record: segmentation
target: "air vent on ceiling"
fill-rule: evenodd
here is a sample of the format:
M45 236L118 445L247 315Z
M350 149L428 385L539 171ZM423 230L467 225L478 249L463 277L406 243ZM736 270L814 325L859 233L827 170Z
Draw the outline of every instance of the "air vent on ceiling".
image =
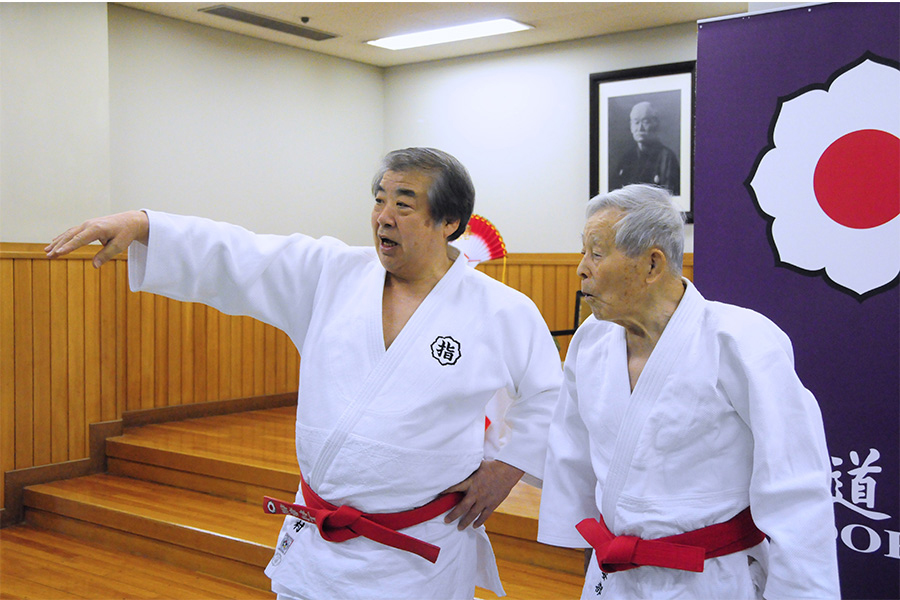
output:
M271 18L242 10L226 5L219 5L200 9L199 11L238 21L277 31L317 41L327 40L338 36L333 34Z

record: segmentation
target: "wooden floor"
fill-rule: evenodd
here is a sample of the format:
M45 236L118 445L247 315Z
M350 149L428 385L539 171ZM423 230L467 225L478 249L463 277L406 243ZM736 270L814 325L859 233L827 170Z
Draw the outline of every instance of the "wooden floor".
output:
M83 599L103 600L120 599L177 599L207 600L222 599L273 600L274 594L164 562L117 551L28 525L20 525L0 530L0 599L7 600L17 599L52 600Z
M25 490L26 524L0 531L0 599L113 598L273 598L262 570L273 552L281 520L264 514L260 507L263 494L291 499L300 479L294 453L294 408L281 408L128 429L123 436L107 440L108 473L34 486ZM579 597L582 583L580 552L536 544L539 490L520 484L487 523L506 593L511 600L553 600ZM476 596L485 600L497 598L492 592L479 589Z

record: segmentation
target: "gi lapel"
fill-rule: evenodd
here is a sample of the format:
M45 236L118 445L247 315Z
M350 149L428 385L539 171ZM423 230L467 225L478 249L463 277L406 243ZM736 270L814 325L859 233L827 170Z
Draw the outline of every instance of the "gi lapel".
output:
M636 445L647 417L653 408L670 373L676 366L682 349L689 338L689 334L702 312L703 298L690 282L686 281L685 294L671 318L645 366L633 391L618 433L604 488L602 492L601 513L609 529L616 534L616 507L632 464Z
M455 262L419 306L388 349L384 351L383 338L381 300L383 296L383 288L378 289L377 317L369 320L372 328L369 332L370 339L374 333L382 355L366 378L359 395L347 407L324 443L323 447L312 468L311 473L307 474L310 487L314 490L319 490L328 470L349 435L371 402L391 379L392 375L404 359L412 350L413 344L417 341L424 326L431 321L433 313L444 303L443 297L457 284L467 267L465 256L461 254Z

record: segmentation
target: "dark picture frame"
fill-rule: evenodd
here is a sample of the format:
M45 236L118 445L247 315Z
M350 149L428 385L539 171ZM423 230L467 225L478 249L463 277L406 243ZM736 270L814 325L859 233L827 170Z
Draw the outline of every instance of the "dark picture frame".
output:
M601 73L590 74L590 197L630 183L652 183L669 188L689 223L693 223L693 182L695 61L674 63ZM632 121L637 129L633 134Z

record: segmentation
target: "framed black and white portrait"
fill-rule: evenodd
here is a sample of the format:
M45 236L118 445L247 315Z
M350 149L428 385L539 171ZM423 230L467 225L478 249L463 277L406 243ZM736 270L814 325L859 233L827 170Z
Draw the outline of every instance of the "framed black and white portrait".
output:
M649 183L668 188L690 223L693 219L692 174L695 61L683 62L590 75L590 195L604 193L632 183Z

